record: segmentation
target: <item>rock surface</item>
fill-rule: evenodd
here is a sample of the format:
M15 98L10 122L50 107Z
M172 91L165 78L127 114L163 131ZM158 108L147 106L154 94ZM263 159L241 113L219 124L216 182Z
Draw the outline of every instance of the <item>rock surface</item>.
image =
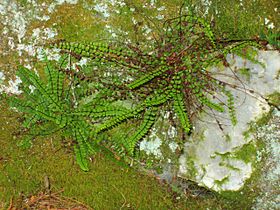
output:
M200 184L216 191L231 190L237 190L241 188L246 180L249 178L253 170L252 166L255 154L251 154L252 158L250 161L244 160L235 153L242 152L245 145L250 144L254 145L254 136L245 136L244 134L249 128L249 123L260 118L270 110L270 105L260 96L265 96L276 92L280 92L280 81L278 76L280 67L280 56L278 52L268 52L260 51L257 59L265 64L267 68L263 68L257 64L253 64L238 57L232 58L232 56L228 56L228 60L232 65L231 69L226 69L223 71L227 74L233 76L232 69L245 68L250 69L250 82L243 80L242 83L234 78L228 77L221 78L223 80L241 87L241 91L233 89L231 90L235 96L236 102L237 126L231 126L226 113L220 114L216 116L221 124L222 130L219 127L213 116L201 115L201 121L197 122L195 126L196 130L185 145L185 152L180 158L180 175L194 180ZM246 89L254 90L255 93L251 94L240 85L245 85Z

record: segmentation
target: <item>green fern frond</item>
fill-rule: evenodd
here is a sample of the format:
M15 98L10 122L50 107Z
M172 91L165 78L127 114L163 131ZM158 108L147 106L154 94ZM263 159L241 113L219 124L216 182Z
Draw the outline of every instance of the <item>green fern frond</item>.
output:
M234 98L233 94L229 91L224 89L224 90L221 91L226 95L228 99L227 100L227 105L230 117L232 124L233 125L235 126L237 124L237 120L234 104Z
M69 113L69 115L78 116L90 117L95 118L102 118L106 117L124 115L128 111L127 109L119 107L115 107L114 106L110 107L99 107L95 108L90 107L79 109L76 111Z
M238 42L231 45L227 46L223 49L222 50L223 53L226 57L226 55L231 53L240 52L241 50L246 48L247 47L252 47L261 48L262 46L255 42L251 41L241 41L243 42Z
M76 158L76 160L81 169L86 172L90 170L89 169L87 158L86 160L87 156L86 151L85 152L84 147L80 147L76 145L74 147L74 151Z
M49 105L52 106L57 109L61 109L61 105L59 103L54 97L53 95L50 95L48 91L46 86L45 86L37 75L33 72L26 68L22 67L20 67L17 73L20 77L21 78L23 78L23 81L29 82L29 84L33 85L40 93L44 98Z
M83 57L88 57L94 60L99 61L105 61L110 62L114 62L118 61L118 63L123 64L127 64L125 60L126 58L135 56L135 53L129 49L128 48L124 49L119 47L109 45L102 43L87 42L83 43L69 42L62 41L57 43L50 44L51 47L55 47L64 50L74 53Z
M77 143L76 150L75 152L77 156L77 162L81 168L82 170L87 171L89 170L88 166L88 162L87 159L90 154L94 154L95 153L95 149L92 146L89 141L89 128L87 124L83 121L82 121L77 124L72 123L71 130L72 128L73 135Z
M187 113L183 99L183 95L180 93L176 93L171 95L173 95L173 97L174 109L181 123L181 124L187 134L188 133L191 131L191 127L192 127L189 119Z
M167 68L164 66L160 66L160 67L153 71L145 75L138 79L127 85L130 89L134 89L139 87L150 81L156 77L161 75L164 71L166 71Z
M78 129L79 134L83 139L83 141L87 149L88 155L95 154L96 152L96 148L95 150L96 145L94 141L92 141L94 140L89 138L90 130L91 128L92 130L92 127L86 124L85 121L82 121L82 125L83 125L82 127L80 122L79 127L79 131Z
M33 103L29 101L25 101L21 100L18 98L14 97L10 97L8 100L10 106L13 107L14 107L19 111L24 113L35 114L39 117L52 121L56 120L55 119L55 117L48 112L50 111L43 109L45 108L40 107L36 107Z
M34 77L34 78L38 77L37 78L39 77L34 73L36 72L33 72L30 70L22 66L19 66L19 68L16 74L18 75L16 76L19 76L22 82L22 84L24 84L26 86L33 85L33 83L30 76Z
M46 81L34 72L20 66L18 73L23 82L22 86L23 94L19 98L11 97L8 102L26 115L24 125L34 137L39 129L50 131L61 130L64 135L75 140L76 144L74 148L77 161L82 170L89 171L88 156L105 148L109 144L114 152L133 155L137 144L151 129L155 122L160 109L172 104L175 113L185 132L191 133L193 114L208 108L215 111L223 112L226 105L233 125L237 122L234 104L234 98L231 92L225 89L226 84L216 78L206 68L212 65L216 65L221 62L227 67L226 56L230 53L234 53L252 61L258 63L249 51L250 47L260 47L257 43L250 41L241 41L217 42L209 24L203 19L190 14L166 21L167 26L161 36L162 44L154 46L153 50L143 50L141 46L94 43L58 42L50 45L58 48L76 58L85 57L90 57L93 61L87 70L83 69L73 76L66 77L66 72L49 64L45 69ZM142 119L142 123L129 138L105 141L103 137L113 133L113 128L134 119ZM110 70L114 76L102 77L104 70ZM117 103L129 101L129 109ZM30 84L36 88L32 93L29 88ZM227 103L223 102L220 96L226 97ZM114 70L120 71L122 76L115 74ZM92 72L92 65L99 70ZM123 79L134 79L129 83ZM210 100L212 95L217 99ZM187 116L191 113L191 117Z
M257 51L251 47L250 47L245 50L244 49L240 50L236 50L234 53L239 56L243 58L244 59L248 60L255 64L259 64L262 68L265 68L266 67L264 63L259 61L254 57L257 55Z
M29 128L37 122L42 119L42 118L35 114L32 115L27 118L22 122L22 126L26 128Z
M104 122L104 123L97 127L97 129L92 133L100 133L102 131L107 130L113 127L118 125L122 122L134 117L138 114L144 111L145 109L145 103L144 103L137 106L133 109L130 111L115 117L111 118L111 119Z
M210 108L215 110L219 112L224 112L224 110L223 106L217 103L215 103L211 101L206 97L203 97L199 99L201 102L203 104L209 107Z
M169 98L169 91L164 92L166 93L157 94L153 95L154 96L148 97L145 101L145 103L147 107L158 106L165 103Z
M65 74L64 74L58 70L53 68L50 64L47 64L46 68L45 66L45 72L47 76L47 89L49 93L50 94L54 96L56 101L60 101L62 96L63 84L65 78Z
M56 115L54 122L61 128L65 127L68 123L69 124L72 120L71 118L67 116L67 113L64 114Z
M211 29L211 27L205 20L205 19L198 17L197 18L198 22L202 24L205 30L204 31L207 37L208 37L214 48L216 48L216 44L214 35Z
M19 111L23 113L31 113L32 115L32 112L30 108L33 105L28 101L24 101L15 96L10 96L12 97L8 97L7 100L9 104L10 107L14 107L15 108Z
M130 137L124 145L127 150L129 154L133 155L135 146L136 146L137 142L143 138L149 132L155 121L157 114L158 108L156 107L149 107L146 111L144 115L144 118L142 123L135 133Z

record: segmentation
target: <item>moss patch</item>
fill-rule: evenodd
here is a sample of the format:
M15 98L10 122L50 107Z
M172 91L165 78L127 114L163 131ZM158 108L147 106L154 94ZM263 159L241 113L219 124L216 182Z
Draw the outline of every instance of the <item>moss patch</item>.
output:
M269 95L268 96L268 102L275 106L278 106L279 108L280 104L280 92L275 92Z
M233 157L244 161L246 163L254 162L257 149L256 150L256 146L252 143L247 143L249 144L246 144L241 148L232 154Z
M132 169L124 168L107 159L101 154L95 156L89 173L83 173L75 163L73 158L72 153L67 153L66 145L61 144L59 135L46 138L38 138L30 150L23 150L16 146L17 139L12 138L13 131L19 130L19 123L13 123L18 117L13 112L7 111L2 103L1 108L1 117L6 120L0 121L0 128L5 131L1 133L0 138L2 149L0 165L1 169L0 178L0 200L8 205L9 200L13 197L17 199L22 192L23 197L44 189L43 179L46 175L50 178L52 192L64 189L63 195L75 198L80 201L86 203L90 206L99 209L108 208L108 203L113 208L122 206L124 202L123 194L126 200L126 205L136 209L142 208L146 209L152 207L161 209L175 207L179 209L184 208L186 201L179 201L174 203L172 196L165 187L162 188L154 178L150 178ZM142 188L140 196L138 188ZM143 193L147 189L147 194Z

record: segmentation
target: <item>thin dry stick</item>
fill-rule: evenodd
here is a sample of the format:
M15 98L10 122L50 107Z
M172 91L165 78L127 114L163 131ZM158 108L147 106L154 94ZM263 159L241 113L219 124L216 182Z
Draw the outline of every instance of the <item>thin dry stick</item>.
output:
M60 197L64 198L62 199L56 196L55 197L55 198L60 200L63 201L68 202L66 201L71 201L75 203L79 204L88 209L92 209L94 208L90 207L87 205L77 200L63 196L61 195Z
M13 197L11 197L10 202L8 209L9 210L13 210Z
M124 200L124 201L121 207L120 208L121 210L124 206L125 208L126 200L126 199L123 193L118 189L117 188L115 185L112 185L116 190L117 191L120 193Z

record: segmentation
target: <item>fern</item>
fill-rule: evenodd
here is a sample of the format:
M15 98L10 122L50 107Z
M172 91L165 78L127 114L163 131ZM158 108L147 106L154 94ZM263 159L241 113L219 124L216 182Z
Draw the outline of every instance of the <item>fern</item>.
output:
M50 106L56 109L61 109L61 106L57 100L55 100L54 96L49 94L49 93L46 86L45 86L37 75L28 69L23 67L20 67L18 71L18 76L21 78L23 78L23 82L27 81L37 89L42 96L46 101L44 101L50 105L48 106ZM51 80L50 83L54 81L52 80ZM29 79L26 79L27 78Z
M106 106L108 107L98 107L93 109L92 107L83 108L75 110L75 111L68 114L68 115L77 116L81 116L95 118L102 118L114 116L125 115L128 111L128 110L122 107Z
M75 157L76 155L76 160L80 167L83 171L89 171L88 162L86 159L87 155L86 151L85 151L83 146L82 148L76 145L74 147Z
M227 46L223 49L222 50L222 51L225 56L230 53L240 52L240 50L245 49L247 47L252 47L261 48L261 45L255 42L251 41L244 41L240 42L234 43L231 45Z
M176 93L174 94L173 95L174 105L174 109L177 115L180 120L181 124L184 129L186 133L190 133L191 129L191 126L189 118L188 118L186 110L185 105L183 102L183 97L181 93Z
M143 50L136 46L113 43L101 43L87 42L81 43L62 41L51 43L48 47L56 47L79 59L81 57L87 57L92 59L92 65L98 68L93 72L91 66L78 72L70 71L74 75L66 76L67 71L63 71L63 65L58 69L49 63L44 70L47 80L43 81L42 77L23 67L20 67L17 74L23 81L22 89L24 93L22 97L9 97L9 104L25 114L24 126L29 129L31 134L36 136L38 132L31 132L37 127L42 127L42 133L54 132L60 130L75 142L74 150L77 162L82 170L89 171L88 156L99 151L107 151L113 148L114 152L130 155L135 154L135 148L138 142L148 134L158 117L161 110L166 108L173 110L187 135L191 133L193 116L203 111L222 112L227 108L232 124L236 125L237 121L234 105L234 98L231 92L225 88L228 84L216 78L209 68L218 64L228 65L225 59L229 53L237 54L254 62L258 62L247 49L251 47L260 48L261 45L253 41L234 41L222 42L217 40L208 23L202 18L189 14L165 21L163 33L159 35L161 39L161 44L155 44L151 51ZM124 123L132 123L138 120L142 122L139 126L136 126L135 131L129 138L121 139L107 138L112 129ZM101 73L108 70L113 76L102 78ZM118 104L118 102L129 102L131 106L127 107ZM35 87L34 93L29 90L30 85ZM130 80L121 80L127 75ZM112 148L108 149L107 144L111 144ZM38 126L39 122L43 126Z
M63 129L65 133L70 132L70 136L76 141L75 151L78 164L80 165L81 169L87 171L88 167L86 159L88 155L92 154L94 150L90 143L89 134L92 126L86 122L86 120L79 116L84 116L84 113L81 111L80 115L73 111L74 107L70 106L72 98L69 94L63 94L64 89L64 83L68 82L64 74L48 64L45 70L47 78L47 83L43 82L41 77L33 72L23 67L20 67L17 73L24 83L22 87L23 92L23 96L19 97L9 97L8 100L11 107L15 107L19 111L25 113L25 119L23 123L25 127L30 129L30 138L35 137L40 133L36 131L40 122L42 129L40 132L41 135L50 134ZM106 116L106 109L95 111L101 116ZM32 94L26 86L32 85L36 88ZM51 123L51 129L47 128Z
M47 89L50 95L54 96L56 101L60 101L60 100L62 96L62 92L64 88L63 87L63 82L65 78L65 75L61 72L56 70L48 64L49 65L45 67L45 72L47 75L47 81L49 81L47 84Z
M156 77L160 76L163 72L167 70L167 68L163 66L162 68L162 66L157 69L146 75L145 75L129 84L128 85L129 88L134 89L141 86L150 81Z
M206 36L208 37L214 48L216 48L216 44L214 35L211 29L211 28L210 24L207 23L205 19L197 17L198 22L202 24L202 25L205 30Z
M157 112L157 108L155 107L150 107L152 108L148 108L144 115L144 118L142 123L138 129L137 129L136 133L129 138L124 146L126 147L129 154L133 154L136 143L144 137L149 131L153 125L156 119Z
M186 133L190 133L192 125L189 115L199 112L206 108L219 112L224 112L226 106L228 108L230 117L233 125L237 123L235 114L232 94L224 89L220 84L226 85L217 79L206 69L219 63L226 65L225 58L228 53L236 53L253 61L258 62L247 54L242 53L247 47L261 47L257 42L251 41L247 41L217 42L209 24L202 18L190 14L165 21L166 32L161 36L163 45L156 45L152 53L143 51L136 47L131 48L124 46L119 47L113 44L103 45L99 43L80 43L62 42L55 45L57 47L77 54L83 56L92 58L94 61L102 59L102 62L107 62L116 66L126 66L133 74L134 79L132 82L125 84L125 90L133 95L138 99L136 106L130 110L124 110L113 107L109 104L104 108L95 107L95 111L88 107L79 109L71 115L93 118L104 118L106 119L91 131L91 136L97 135L134 118L139 118L140 113L143 113L143 122L138 128L133 136L127 141L131 144L120 143L119 148L122 148L121 144L125 145L126 150L132 155L133 149L138 141L145 136L151 127L154 119L149 121L150 111L158 112L160 108L172 103L175 112ZM223 94L227 95L227 102L223 102ZM209 100L215 95L215 101ZM132 69L138 69L136 73ZM120 100L126 100L126 98L120 98ZM195 107L201 108L195 111Z
M118 125L123 122L129 120L129 119L134 117L145 110L145 104L140 104L130 111L125 113L118 116L116 116L107 121L106 121L96 128L96 130L92 133L98 133L102 131L107 130L113 127Z
M225 90L221 90L224 92L228 99L227 102L228 109L231 121L233 125L236 125L237 123L237 119L235 111L234 102L234 98L231 92L227 90L223 89Z

